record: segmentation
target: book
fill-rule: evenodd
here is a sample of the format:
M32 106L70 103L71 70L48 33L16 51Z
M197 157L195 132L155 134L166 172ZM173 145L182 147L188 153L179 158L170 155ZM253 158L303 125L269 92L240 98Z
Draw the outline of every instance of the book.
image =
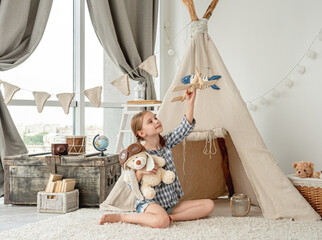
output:
M45 189L45 192L53 192L53 190L51 182L56 182L54 181L60 180L62 179L62 175L57 174L53 174L51 172Z
M49 181L47 185L48 185L47 191L45 192L54 192L55 186L55 182L51 181Z
M49 184L48 192L49 192L53 193L57 187L57 182L50 181ZM56 196L48 196L49 199L56 199Z
M75 187L76 181L75 179L63 179L62 184L62 192L66 192L73 191Z
M54 193L60 193L62 188L62 181L64 180L58 180L54 183L56 183L54 190Z

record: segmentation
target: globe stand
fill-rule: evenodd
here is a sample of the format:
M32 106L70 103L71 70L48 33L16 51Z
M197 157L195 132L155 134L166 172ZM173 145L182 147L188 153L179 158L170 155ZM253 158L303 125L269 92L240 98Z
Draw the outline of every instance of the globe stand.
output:
M105 150L102 150L100 156L105 156L104 153L104 151L107 149L103 149Z

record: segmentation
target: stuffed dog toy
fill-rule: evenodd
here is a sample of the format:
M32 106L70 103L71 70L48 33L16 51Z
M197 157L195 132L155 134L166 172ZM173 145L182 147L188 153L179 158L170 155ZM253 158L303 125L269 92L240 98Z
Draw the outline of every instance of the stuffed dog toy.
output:
M162 168L165 164L165 160L162 158L155 155L150 155L143 146L139 143L134 143L120 153L119 158L120 163L126 174L124 176L124 181L130 184L133 191L137 198L143 201L143 196L147 199L153 199L156 193L153 187L158 185L162 182L166 184L170 184L175 180L175 175L173 171L166 170ZM141 187L139 191L138 183L136 178L135 171L146 167L146 171L151 171L155 167L155 163L159 168L157 174L153 174L149 175L145 174L142 176L141 183Z

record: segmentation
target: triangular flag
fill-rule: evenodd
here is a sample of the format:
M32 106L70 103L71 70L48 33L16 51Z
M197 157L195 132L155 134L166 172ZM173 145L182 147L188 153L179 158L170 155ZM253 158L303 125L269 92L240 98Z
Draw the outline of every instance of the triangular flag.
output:
M111 84L120 90L124 95L128 96L130 95L130 91L129 84L128 75L126 74L118 78L111 82Z
M101 103L101 96L102 90L102 86L97 86L99 87L96 87L89 89L83 91L84 95L88 98L95 107L100 107Z
M69 113L69 109L72 101L75 95L75 93L59 93L61 94L57 94L56 96L58 99L66 115L67 114Z
M48 98L50 98L51 95L45 92L38 92L34 91L32 92L34 97L37 108L37 110L40 114L42 112L45 104Z
M16 92L20 90L20 88L19 87L3 81L2 82L4 85L4 90L5 94L4 92L5 97L4 98L4 102L5 104L9 104L13 97Z
M150 74L155 77L158 77L158 72L156 62L156 56L154 55L152 55L139 65L139 69L140 68L144 70Z

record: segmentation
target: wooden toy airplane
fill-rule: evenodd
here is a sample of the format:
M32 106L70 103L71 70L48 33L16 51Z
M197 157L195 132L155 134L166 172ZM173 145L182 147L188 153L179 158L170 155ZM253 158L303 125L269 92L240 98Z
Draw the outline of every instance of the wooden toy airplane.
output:
M220 88L214 84L222 77L220 75L216 75L208 79L209 80L207 81L203 81L203 79L207 79L208 78L203 77L201 73L199 71L197 67L195 67L196 73L196 74L191 82L189 84L191 76L189 75L182 79L182 80L185 85L180 85L175 87L172 91L174 92L186 90L188 89L189 93L194 91L194 89L198 89L202 90L210 86L215 90L219 90ZM175 97L170 102L183 101L186 99L186 92L184 95Z

